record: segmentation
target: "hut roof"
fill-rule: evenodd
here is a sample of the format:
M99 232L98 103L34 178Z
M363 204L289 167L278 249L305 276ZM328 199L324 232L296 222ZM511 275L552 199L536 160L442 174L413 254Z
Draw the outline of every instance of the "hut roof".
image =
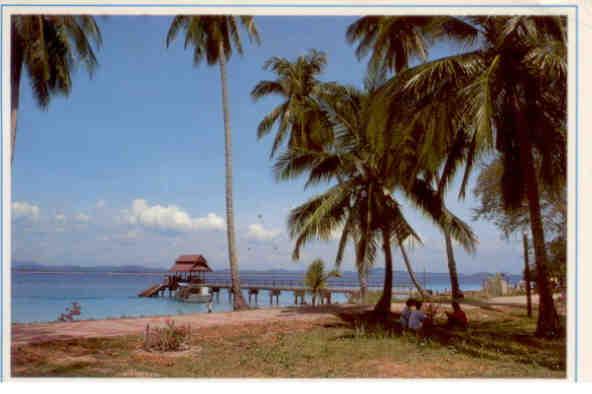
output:
M181 255L176 259L175 264L171 267L170 272L212 272L212 270L207 263L206 259L201 255Z

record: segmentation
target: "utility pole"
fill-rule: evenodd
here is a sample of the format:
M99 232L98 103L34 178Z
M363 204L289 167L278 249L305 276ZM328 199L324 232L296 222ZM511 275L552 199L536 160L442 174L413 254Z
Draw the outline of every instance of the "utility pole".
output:
M527 234L523 232L524 263L524 278L526 287L527 307L527 313L528 317L532 317L532 311L531 290L530 271L529 262L528 241Z

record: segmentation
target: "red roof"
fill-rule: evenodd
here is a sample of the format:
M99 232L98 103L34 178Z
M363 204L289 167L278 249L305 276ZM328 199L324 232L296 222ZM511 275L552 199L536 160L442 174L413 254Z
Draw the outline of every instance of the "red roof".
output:
M212 270L208 265L206 259L201 255L182 255L177 258L175 263L170 270L172 272L211 272Z

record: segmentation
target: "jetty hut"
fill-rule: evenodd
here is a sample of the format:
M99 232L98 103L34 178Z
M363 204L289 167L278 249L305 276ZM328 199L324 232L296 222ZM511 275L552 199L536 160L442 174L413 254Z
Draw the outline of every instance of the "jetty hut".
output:
M203 283L204 281L206 272L212 272L212 270L209 266L205 258L201 255L182 255L178 257L173 265L170 269L171 275L168 275L168 282L171 287L175 287L179 282L198 283Z
M141 297L152 297L161 294L163 295L167 289L171 295L182 287L186 289L194 285L198 287L205 282L205 273L212 271L203 255L180 255L169 270L169 274L165 275L163 283L159 284L153 284L147 289L138 294Z

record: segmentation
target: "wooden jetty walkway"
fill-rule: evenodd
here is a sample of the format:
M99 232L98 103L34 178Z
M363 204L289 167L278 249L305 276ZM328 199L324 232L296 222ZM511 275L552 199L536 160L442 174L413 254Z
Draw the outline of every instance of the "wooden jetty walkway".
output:
M214 273L202 255L180 255L161 283L153 284L137 296L146 297L164 296L168 290L169 296L184 298L184 294L197 291L203 295L212 294L218 302L221 290L226 290L230 301L232 300L233 294L229 273ZM292 292L294 296L294 304L305 304L305 298L310 289L305 286L303 279L296 278L290 273L244 273L248 277L243 279L240 290L248 292L249 304L254 296L256 304L261 291L268 292L271 305L275 299L277 305L281 292ZM356 277L347 278L342 277L329 279L326 287L317 293L320 304L331 304L332 294L346 294L350 299L359 297L360 292L359 283ZM392 282L393 295L402 295L410 296L414 290L410 282ZM368 290L381 290L383 286L383 278L379 281L369 282Z
M308 287L302 285L300 281L271 281L271 283L247 283L241 284L241 290L247 292L250 304L253 297L258 304L258 297L260 292L266 292L269 294L270 304L274 303L279 304L279 297L282 292L292 292L294 296L294 304L305 304L305 295L311 291ZM332 299L332 294L344 294L351 297L355 297L359 295L360 287L347 283L339 285L335 285L324 288L319 292L319 300L321 304L330 304ZM230 281L203 281L199 286L208 287L213 296L215 296L218 301L221 290L226 290L230 301L233 295L232 288ZM161 284L154 284L139 294L140 297L146 297L165 296L167 289L170 295L176 290L176 286L171 286L167 283ZM393 295L411 296L413 288L409 286L398 286L393 288ZM382 290L382 286L370 286L368 290Z

